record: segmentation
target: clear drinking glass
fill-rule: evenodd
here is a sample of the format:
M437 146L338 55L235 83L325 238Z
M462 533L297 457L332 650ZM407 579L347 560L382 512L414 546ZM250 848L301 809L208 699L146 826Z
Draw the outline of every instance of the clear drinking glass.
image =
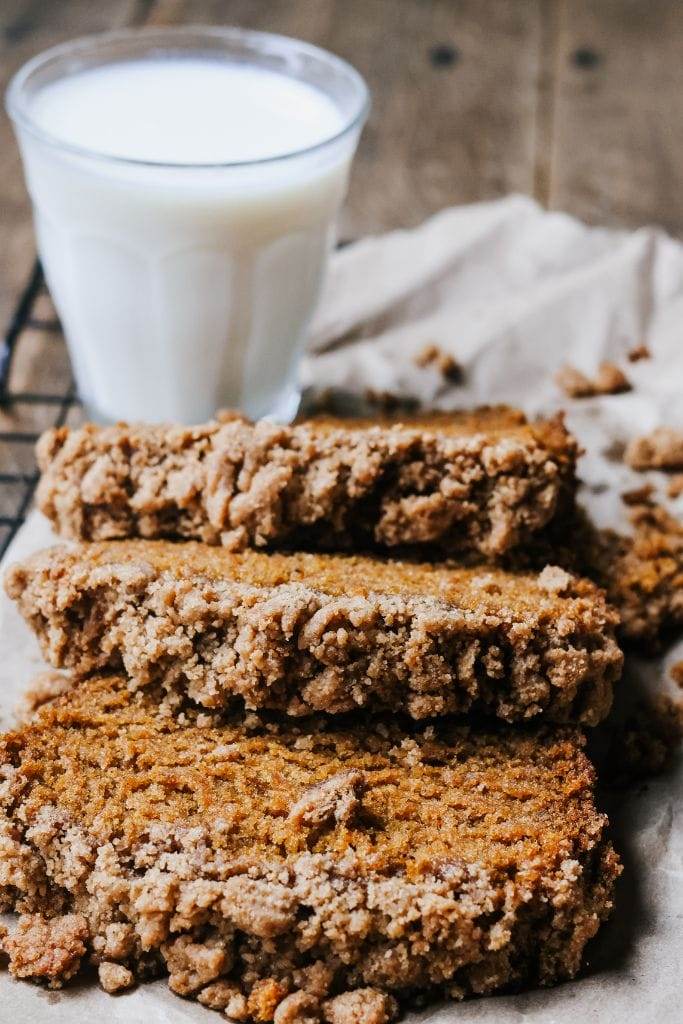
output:
M33 206L38 248L51 293L63 325L79 389L89 415L100 421L130 420L200 422L222 407L239 408L250 416L287 420L294 414L299 398L297 368L304 336L318 298L337 213L346 192L348 172L368 110L368 92L362 77L346 62L318 48L293 39L237 29L194 27L123 31L77 40L47 51L28 62L11 81L5 102L16 131ZM240 62L288 75L316 87L333 101L341 115L341 128L319 144L280 156L251 161L196 165L118 158L61 142L31 121L31 98L45 85L74 72L137 58L189 56Z

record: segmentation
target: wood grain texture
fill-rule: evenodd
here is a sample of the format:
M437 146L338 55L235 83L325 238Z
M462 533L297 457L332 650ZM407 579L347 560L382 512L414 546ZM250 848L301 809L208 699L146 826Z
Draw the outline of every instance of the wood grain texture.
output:
M564 0L559 13L552 144L548 200L552 207L569 211L590 222L618 226L636 226L654 221L677 235L683 229L683 4L666 0Z
M80 35L122 26L133 22L141 11L135 0L107 0L106 4L87 0L69 0L65 2L45 2L41 0L3 0L0 4L0 90L3 94L12 75L29 58L47 47ZM0 116L0 328L6 328L20 293L28 278L35 255L29 200L25 188L18 152L10 122L3 110Z
M534 181L534 153L540 37L540 4L535 0L352 0L156 0L146 21L158 25L191 23L230 24L294 35L327 48L353 63L367 80L374 100L370 118L361 140L341 229L341 236L347 238L415 224L445 205L494 197L513 191L532 192Z

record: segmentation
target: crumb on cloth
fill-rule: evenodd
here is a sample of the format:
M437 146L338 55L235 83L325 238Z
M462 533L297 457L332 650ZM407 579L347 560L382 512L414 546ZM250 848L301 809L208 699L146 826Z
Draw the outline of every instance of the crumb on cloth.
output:
M654 493L654 489L653 485L648 483L636 488L625 491L621 493L621 497L624 504L631 506L644 505L651 504Z
M633 438L627 446L624 456L624 461L632 468L638 470L645 470L652 469L678 471L683 469L683 430L670 427L663 426L655 429L648 434Z
M592 379L570 364L565 364L558 372L555 377L556 384L569 398L581 398L594 397L600 395L611 395L623 393L632 390L632 386L623 371L614 363L604 360L600 365L596 374Z
M627 392L632 390L632 386L626 376L620 368L613 363L605 361L600 366L594 380L594 384L597 394L617 394Z
M445 380L452 384L462 384L464 375L462 366L452 355L433 343L429 343L422 348L414 358L414 364L421 368L433 367L440 373Z
M646 344L641 343L633 347L627 354L628 362L637 362L643 360L649 359L652 357L649 349Z
M667 492L668 497L672 499L676 499L682 495L683 495L683 473L673 474L668 483Z
M589 378L579 370L570 364L566 364L555 374L555 383L568 397L573 398L592 397L595 393L593 385Z
M602 455L611 462L620 463L623 461L623 455L625 450L625 446L624 442L618 439L613 439L601 452Z
M113 994L122 991L126 990L132 986L134 982L134 976L132 972L123 965L111 962L102 962L98 968L98 974L99 982L103 990L109 994Z
M673 682L683 690L683 660L679 660L670 666L669 670L669 674Z

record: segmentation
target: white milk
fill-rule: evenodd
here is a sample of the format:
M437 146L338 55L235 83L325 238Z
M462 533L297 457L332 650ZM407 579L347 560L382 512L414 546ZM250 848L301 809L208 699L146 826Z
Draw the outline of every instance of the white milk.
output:
M239 407L252 416L290 417L298 399L296 364L301 343L318 296L335 215L345 192L347 175L360 127L344 134L347 121L336 103L315 86L272 70L224 59L162 55L102 65L62 76L35 90L26 109L31 131L18 129L40 250L48 282L65 329L81 395L90 414L101 420L134 419L200 422L222 407Z
M307 84L269 70L210 59L171 57L163 59L148 58L103 66L61 78L40 90L31 101L30 114L35 125L64 142L106 155L157 162L198 164L256 160L282 155L313 146L338 133L343 125L340 111L326 95Z

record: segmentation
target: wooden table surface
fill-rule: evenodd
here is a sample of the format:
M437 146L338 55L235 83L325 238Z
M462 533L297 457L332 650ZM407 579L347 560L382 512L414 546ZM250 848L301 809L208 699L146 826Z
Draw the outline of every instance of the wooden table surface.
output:
M2 0L0 7L0 87L28 57L49 46L78 35L126 26L195 23L234 24L297 36L327 47L353 63L367 79L373 96L372 112L361 142L341 227L344 239L417 223L443 206L500 196L515 191L531 194L550 208L566 210L593 223L623 226L654 222L673 233L683 233L683 9L679 0L58 0ZM4 114L0 118L0 327L10 329L30 278L35 257L29 208L11 128ZM23 332L12 369L12 390L63 394L69 378L68 361L46 297L41 295ZM0 431L35 432L69 410L56 402L48 406L21 401L0 409ZM0 476L32 473L31 446L3 445L0 438ZM0 496L0 526L22 509L22 484L7 480Z

